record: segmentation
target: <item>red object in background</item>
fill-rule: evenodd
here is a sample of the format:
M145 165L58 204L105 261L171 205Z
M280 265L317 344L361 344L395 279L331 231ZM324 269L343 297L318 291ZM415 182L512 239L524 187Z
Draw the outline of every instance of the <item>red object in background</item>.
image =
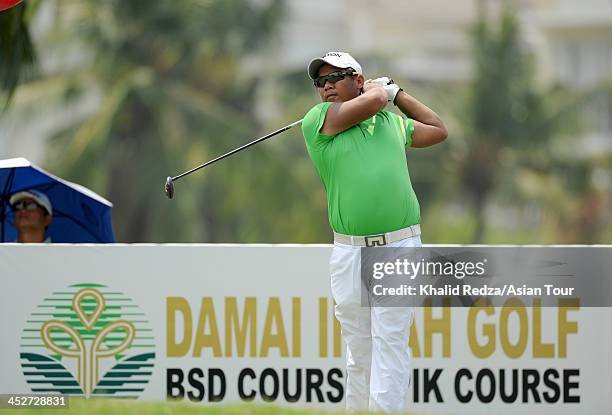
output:
M10 8L22 2L22 0L0 0L0 11L2 11Z

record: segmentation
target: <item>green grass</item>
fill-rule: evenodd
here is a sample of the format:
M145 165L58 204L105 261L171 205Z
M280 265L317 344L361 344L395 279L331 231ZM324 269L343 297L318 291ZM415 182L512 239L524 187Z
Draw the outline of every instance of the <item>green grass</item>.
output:
M76 398L71 398L69 404L69 409L23 409L18 411L19 415L41 414L56 415L69 414L80 415L84 414L91 415L337 415L348 414L348 412L334 410L334 411L299 409L295 409L287 407L281 407L271 404L201 404L178 402L160 402L130 401L106 399L92 399L88 400ZM365 412L351 412L350 415L365 415ZM14 413L13 411L0 409L0 413Z

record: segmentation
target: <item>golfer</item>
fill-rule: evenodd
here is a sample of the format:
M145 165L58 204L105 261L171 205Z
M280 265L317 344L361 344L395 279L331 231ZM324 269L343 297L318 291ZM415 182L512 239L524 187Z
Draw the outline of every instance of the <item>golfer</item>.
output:
M321 58L312 59L307 71L322 100L305 115L302 126L308 152L327 194L329 222L334 232L334 246L330 264L332 294L336 303L335 314L340 323L346 347L347 370L346 407L351 410L374 410L397 412L405 409L411 368L408 340L414 311L409 307L361 307L360 248L367 246L415 247L421 245L419 204L411 184L405 154L405 147L429 147L447 138L446 128L437 114L385 77L365 82L361 66L350 54L343 52L330 52ZM389 102L396 105L406 117L384 110Z

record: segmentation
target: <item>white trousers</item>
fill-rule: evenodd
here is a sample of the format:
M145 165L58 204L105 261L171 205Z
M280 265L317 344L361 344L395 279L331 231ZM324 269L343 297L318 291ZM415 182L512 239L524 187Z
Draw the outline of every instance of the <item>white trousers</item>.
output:
M408 344L410 329L414 315L413 307L370 307L361 305L361 293L362 285L360 273L360 247L335 243L330 262L332 296L336 302L335 314L340 323L343 337L346 347L346 358L347 372L345 402L347 410L372 410L390 412L405 411L411 372L411 360ZM387 245L395 247L417 247L422 245L419 235Z

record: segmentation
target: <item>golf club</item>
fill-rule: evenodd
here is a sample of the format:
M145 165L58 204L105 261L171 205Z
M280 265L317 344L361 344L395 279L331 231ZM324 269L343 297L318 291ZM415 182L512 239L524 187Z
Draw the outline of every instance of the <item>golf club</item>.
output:
M300 124L303 120L303 118L290 124L264 136L248 143L229 152L196 167L173 177L167 177L164 188L165 193L168 198L172 199L174 195L174 182L179 179L196 171L223 159L227 157L251 146L274 136L291 128L296 125Z

